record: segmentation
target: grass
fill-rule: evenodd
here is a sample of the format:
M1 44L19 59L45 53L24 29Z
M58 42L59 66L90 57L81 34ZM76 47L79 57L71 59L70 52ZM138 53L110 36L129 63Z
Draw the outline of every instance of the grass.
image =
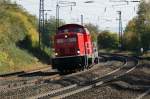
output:
M0 47L0 74L3 74L12 72L23 71L27 71L36 69L44 67L45 67L49 66L40 62L42 61L37 58L38 57L33 56L33 54L24 49L20 49L20 48L13 44L14 45L8 45L10 46L3 45L5 46L5 50L2 51L2 47ZM49 50L46 51L50 52ZM46 60L45 58L44 60Z
M26 71L24 72L28 71L35 70L42 68L48 67L48 65L44 65L40 63L36 62L38 63L28 64L30 65L26 65L22 66L24 65L20 66L0 66L0 75L14 72L21 71Z

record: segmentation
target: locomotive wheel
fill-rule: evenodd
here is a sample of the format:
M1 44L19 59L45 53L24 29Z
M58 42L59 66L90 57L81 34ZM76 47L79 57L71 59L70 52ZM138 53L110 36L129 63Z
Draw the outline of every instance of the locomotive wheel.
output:
M84 66L83 66L82 69L83 72L86 67Z
M66 71L65 70L61 68L57 68L61 75L62 73L62 75L65 74Z
M99 63L99 60L97 56L94 60L94 63L97 64Z

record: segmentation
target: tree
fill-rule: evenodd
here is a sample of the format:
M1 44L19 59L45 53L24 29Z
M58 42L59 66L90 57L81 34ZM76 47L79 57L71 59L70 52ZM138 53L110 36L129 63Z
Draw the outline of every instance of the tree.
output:
M96 43L98 34L100 32L98 26L96 25L94 25L90 23L86 24L85 26L89 31L91 35L92 39L92 41L95 41Z
M138 9L137 16L130 21L127 26L125 30L124 37L123 35L124 39L123 37L124 43L124 47L125 45L126 49L132 50L135 49L133 50L137 49L140 50L140 48L144 48L145 51L149 49L150 49L150 9L149 11L150 7L150 2L145 2L145 0L142 0L140 4Z
M117 34L109 32L110 31L102 31L98 36L98 47L101 49L102 48L106 49L104 48L113 48L113 49L118 47L119 42Z
M131 20L130 20L126 27L124 32L126 33L127 32L137 32L136 27L136 25L137 17L135 17Z
M1 4L6 4L11 3L10 0L1 0L0 3Z
M139 46L144 48L144 50L146 50L150 49L150 9L149 11L150 7L150 2L145 2L147 1L143 0L142 1L139 6L138 13L136 14L138 14L136 22L137 27L136 28L136 29L139 34L138 33L140 45Z
M55 18L51 18L46 22L45 23L45 34L44 32L42 38L44 45L46 45L48 47L52 47L54 34L56 33L56 19ZM60 23L59 22L60 26L66 23L62 21L59 21Z
M127 25L123 35L123 45L124 49L129 50L135 50L139 49L139 39L137 29L136 20L137 22L137 17L134 18L130 21L129 21L128 25Z
M135 32L129 31L127 32L125 32L123 38L123 45L124 49L129 50L137 50L139 47L139 43L138 36Z

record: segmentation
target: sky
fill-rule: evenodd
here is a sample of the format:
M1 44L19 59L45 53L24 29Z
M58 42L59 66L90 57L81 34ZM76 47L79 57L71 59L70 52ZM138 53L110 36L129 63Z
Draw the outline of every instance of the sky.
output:
M52 10L47 12L49 18L50 17L55 17L56 13L56 5L58 1L76 2L76 6L72 6L72 10L70 6L62 7L60 7L60 19L65 21L67 23L76 23L81 24L81 15L83 15L84 23L91 23L98 26L100 30L104 30L106 29L111 31L118 32L118 28L119 24L118 20L119 16L117 12L118 11L122 11L122 17L123 29L125 29L125 27L129 21L130 20L134 17L135 17L137 12L138 6L139 3L137 3L129 2L128 4L125 2L109 2L112 1L126 1L124 0L45 0L45 10ZM39 1L41 0L12 0L23 6L24 8L32 14L37 16L38 18L39 10ZM94 1L91 3L84 3L87 1ZM60 3L60 6L64 6L66 4L62 5ZM129 1L134 1L132 0L126 0Z

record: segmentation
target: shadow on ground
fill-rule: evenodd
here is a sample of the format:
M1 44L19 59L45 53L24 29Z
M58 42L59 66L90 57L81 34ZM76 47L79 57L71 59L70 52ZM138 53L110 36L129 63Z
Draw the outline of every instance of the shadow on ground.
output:
M46 72L36 71L38 72L29 73L25 73L17 76L20 77L30 77L43 76L50 76L58 74L58 72Z

